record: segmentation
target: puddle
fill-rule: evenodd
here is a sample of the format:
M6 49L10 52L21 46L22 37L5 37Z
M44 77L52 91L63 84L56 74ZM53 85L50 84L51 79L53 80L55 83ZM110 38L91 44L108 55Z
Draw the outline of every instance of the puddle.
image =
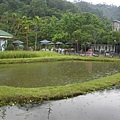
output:
M11 107L8 106L0 108L0 120L119 120L120 118L120 113L119 115L120 109L120 91L119 87L116 89L112 89L85 95L80 96L73 98L62 100L55 101L45 102L41 105L27 105L27 107L22 107L18 108L17 106Z

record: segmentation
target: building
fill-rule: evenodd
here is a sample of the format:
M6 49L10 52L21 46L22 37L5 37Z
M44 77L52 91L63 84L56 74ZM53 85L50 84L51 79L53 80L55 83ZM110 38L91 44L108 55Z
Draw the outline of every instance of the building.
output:
M120 21L116 20L113 21L113 26L112 30L115 31L120 31Z
M91 48L94 50L95 49L95 51L98 51L102 53L109 52L115 52L116 50L116 46L114 45L100 44L95 45L97 46L92 45ZM95 47L96 48L94 48L94 47Z
M2 30L0 30L0 51L4 51L6 46L7 46L7 41L8 39L14 37L12 35Z

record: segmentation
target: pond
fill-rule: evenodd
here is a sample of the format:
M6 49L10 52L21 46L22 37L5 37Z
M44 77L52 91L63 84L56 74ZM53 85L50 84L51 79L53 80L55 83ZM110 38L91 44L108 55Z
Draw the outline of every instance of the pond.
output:
M111 62L90 62L70 61L62 61L60 62L47 62L35 63L17 64L9 64L0 65L0 85L4 85L18 87L33 87L50 86L54 86L70 84L75 83L82 82L95 79L95 78L99 78L105 76L117 73L118 72L120 72L120 65L119 63Z
M30 104L23 107L14 106L12 107L7 106L0 108L0 119L3 120L119 120L120 118L120 113L119 115L120 109L120 88L118 85L116 88L102 91L91 93L92 94L83 95L73 98L69 99L54 101L50 101L42 103L44 104L38 105L30 105Z

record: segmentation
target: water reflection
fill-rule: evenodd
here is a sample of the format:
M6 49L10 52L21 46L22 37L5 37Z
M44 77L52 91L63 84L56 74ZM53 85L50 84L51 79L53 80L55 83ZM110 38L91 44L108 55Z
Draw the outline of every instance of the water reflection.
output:
M119 89L111 89L99 92L97 92L90 94L84 95L69 99L56 101L51 101L45 102L41 105L29 105L25 107L22 107L18 108L17 106L11 107L7 107L1 108L0 117L1 115L1 120L34 120L32 119L37 120L119 120L120 116L119 111L120 113L120 90L118 86L117 88ZM2 116L3 114L3 118Z
M67 62L57 62L39 63L22 64L4 65L0 65L0 85L14 86L17 87L34 87L47 86L64 85L68 84L81 82L94 79L97 78L109 75L116 73L120 71L120 65L119 63L101 62L84 62L74 61L71 61Z

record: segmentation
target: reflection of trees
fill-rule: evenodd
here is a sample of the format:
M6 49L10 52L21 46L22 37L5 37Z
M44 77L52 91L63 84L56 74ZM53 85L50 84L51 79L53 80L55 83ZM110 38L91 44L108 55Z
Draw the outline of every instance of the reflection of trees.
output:
M1 116L0 117L3 119L5 119L6 111L5 107L2 107L0 111L1 111Z
M90 73L92 73L92 62L86 62L88 63L84 65L86 65L86 70Z
M42 114L46 114L47 119L49 120L50 119L50 115L52 112L51 106L52 108L51 103L51 101L48 101L46 102L33 103L27 104L18 104L15 106L4 106L0 108L0 120L6 120L4 119L8 118L8 116L16 115L20 117L19 118L20 120L21 116L24 116L25 118L23 119L27 119L26 118L26 115L30 117L31 116L31 112L35 113L34 112L34 110L38 109L36 110L42 112L43 112L42 107L44 107L44 109L46 112ZM16 111L16 106L19 110L18 109L16 114ZM11 114L12 115L9 114L10 112ZM47 105L47 109L46 107ZM11 111L12 109L12 113ZM36 114L37 116L37 113Z
M52 111L50 101L48 101L48 120L49 120L51 112Z

